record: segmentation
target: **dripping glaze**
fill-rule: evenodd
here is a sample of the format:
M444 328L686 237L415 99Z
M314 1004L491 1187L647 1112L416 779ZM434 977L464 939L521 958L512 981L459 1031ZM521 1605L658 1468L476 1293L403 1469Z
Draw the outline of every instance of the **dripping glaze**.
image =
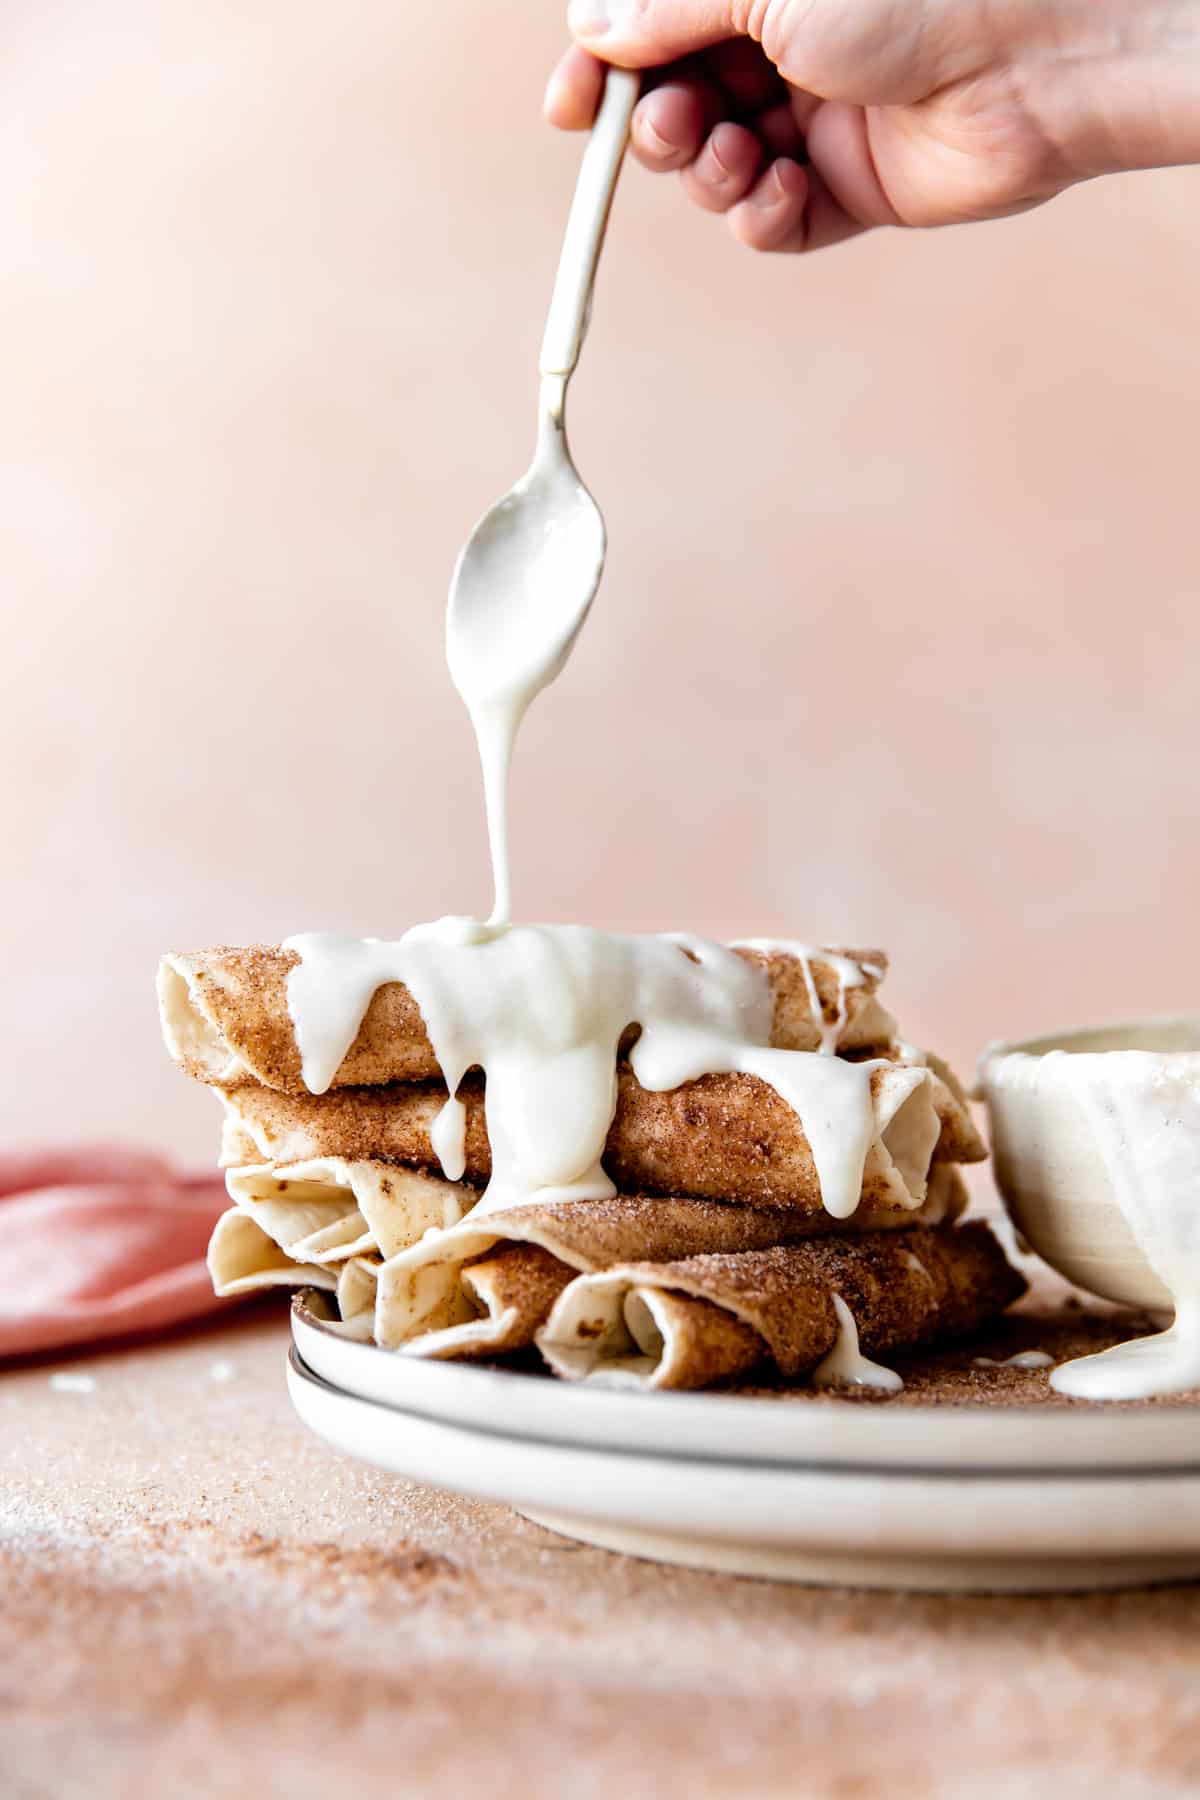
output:
M635 1078L647 1091L668 1092L707 1074L753 1075L774 1089L798 1117L810 1146L825 1210L842 1220L856 1211L875 1127L871 1077L884 1061L843 1061L827 1028L821 1053L772 1048L773 995L765 968L721 945L690 936L631 936L576 926L486 926L464 918L415 927L395 942L308 933L284 942L300 959L288 974L287 996L307 1087L316 1095L325 1092L355 1038L376 988L402 981L419 1007L449 1094L434 1127L434 1145L448 1179L462 1178L465 1113L456 1091L469 1068L485 1072L493 1176L482 1206L489 1209L530 1200L607 1198L616 1192L600 1161L615 1111L618 1043L629 1026L641 1027L629 1059ZM843 957L842 984L863 981L857 965Z
M894 1393L903 1390L904 1383L899 1373L871 1361L861 1352L856 1322L848 1306L841 1295L835 1293L832 1298L838 1324L838 1334L834 1346L813 1372L811 1379L813 1386L819 1388L846 1385L872 1388Z

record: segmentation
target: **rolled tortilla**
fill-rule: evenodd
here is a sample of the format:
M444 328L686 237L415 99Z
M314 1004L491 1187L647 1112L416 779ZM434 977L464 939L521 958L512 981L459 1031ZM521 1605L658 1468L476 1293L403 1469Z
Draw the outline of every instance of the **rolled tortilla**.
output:
M520 1325L505 1316L514 1282L533 1283L529 1246L557 1261L561 1287L577 1272L601 1269L638 1259L661 1261L710 1252L732 1253L803 1240L822 1228L818 1217L793 1209L757 1209L700 1199L619 1196L607 1201L532 1204L504 1209L431 1236L387 1261L379 1270L374 1340L383 1346L422 1356L481 1355L528 1344L549 1310L551 1278L543 1263L537 1276L548 1303L539 1317L523 1304ZM940 1169L918 1218L935 1224L957 1216L966 1202L960 1179L949 1166ZM484 1268L501 1260L499 1250L509 1259L500 1275Z
M475 1308L475 1315L458 1324L426 1335L407 1348L429 1359L456 1360L495 1356L531 1345L561 1293L576 1276L577 1270L535 1243L514 1244L461 1268L459 1277L464 1299Z
M938 1159L969 1164L987 1159L987 1148L973 1118L967 1093L951 1066L937 1054L900 1039L889 1047L872 1053L873 1060L887 1060L898 1066L923 1066L928 1068L934 1083L935 1103L942 1129L936 1154ZM857 1052L850 1060L862 1060Z
M338 1278L331 1268L316 1264L302 1264L291 1257L252 1219L235 1206L223 1214L215 1226L207 1251L207 1263L214 1290L218 1296L245 1295L255 1291L281 1286L307 1285L336 1290Z
M1009 1265L985 1221L959 1225L811 1241L731 1254L704 1254L663 1264L645 1260L580 1276L564 1290L535 1340L549 1366L563 1379L617 1382L652 1388L699 1388L744 1374L760 1363L792 1379L810 1372L835 1348L840 1332L835 1296L850 1310L863 1349L870 1354L962 1337L976 1330L1025 1291L1025 1280Z
M355 1256L339 1266L336 1293L340 1322L331 1322L331 1327L346 1336L361 1341L370 1341L373 1335L378 1273L382 1259L373 1255Z
M306 1093L287 999L286 976L299 959L296 952L274 947L254 946L172 954L162 960L157 981L163 1037L173 1058L195 1079L229 1089L252 1081L283 1093ZM417 1004L403 983L387 983L375 992L355 1041L331 1084L336 1087L435 1079L440 1073ZM807 963L825 1023L845 1015L838 1036L838 1048L860 1049L889 1044L896 1028L875 995L887 965L882 952L813 952ZM814 1017L804 959L783 950L764 952L743 948L737 953L761 968L773 991L775 1006L772 1042L777 1048L817 1049L821 1033ZM853 965L861 979L849 985L831 956Z
M773 1088L753 1075L709 1075L662 1094L646 1093L631 1077L618 1083L618 1109L603 1162L620 1189L691 1194L760 1206L796 1206L815 1211L822 1207L820 1180L800 1118ZM929 1067L889 1063L871 1071L874 1135L864 1166L860 1205L907 1210L921 1205L933 1161L974 1161L987 1154L968 1116Z
M732 1313L706 1300L643 1283L626 1290L621 1282L597 1296L582 1285L605 1278L578 1276L579 1310L559 1327L567 1338L560 1346L552 1340L543 1356L557 1375L568 1380L593 1380L595 1384L683 1389L713 1388L748 1374L765 1360L765 1344L759 1333Z
M619 1191L690 1195L760 1206L793 1206L819 1211L822 1200L816 1166L799 1118L773 1088L750 1075L707 1076L661 1095L642 1089L627 1066L618 1071L616 1111L603 1162ZM444 1088L427 1084L397 1084L334 1091L324 1096L283 1095L255 1085L222 1091L227 1113L223 1163L248 1160L287 1162L328 1155L387 1160L435 1171L439 1167L432 1141L433 1125L447 1097ZM864 1167L863 1202L905 1213L923 1201L931 1161L973 1161L986 1154L968 1112L931 1067L890 1064L871 1076L876 1135ZM484 1185L491 1173L483 1084L470 1077L458 1090L466 1109L466 1179Z
M474 1189L385 1163L329 1157L282 1164L262 1164L228 1171L225 1185L236 1207L297 1265L334 1265L365 1254L391 1256L417 1242L429 1230L439 1231L457 1224L479 1197Z

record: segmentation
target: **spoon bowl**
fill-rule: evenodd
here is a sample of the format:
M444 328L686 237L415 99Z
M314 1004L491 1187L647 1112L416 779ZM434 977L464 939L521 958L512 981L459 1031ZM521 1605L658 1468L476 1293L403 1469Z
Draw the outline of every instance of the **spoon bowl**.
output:
M452 680L473 708L520 694L527 704L559 673L586 618L598 588L604 566L606 535L601 511L573 465L567 445L561 396L562 377L546 377L543 388L558 384L559 394L544 405L536 453L528 472L479 520L458 559L451 587L446 624L446 649Z

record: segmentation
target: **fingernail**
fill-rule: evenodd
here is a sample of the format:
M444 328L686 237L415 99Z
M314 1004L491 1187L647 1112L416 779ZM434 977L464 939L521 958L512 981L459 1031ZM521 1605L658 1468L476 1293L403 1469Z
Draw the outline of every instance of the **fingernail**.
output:
M568 10L568 27L577 36L599 35L607 31L613 22L611 0L571 0Z
M729 179L731 171L721 154L720 143L723 128L719 125L710 136L707 147L708 157L711 167L711 178L718 183L723 183Z
M757 204L764 209L773 208L797 195L802 177L800 171L789 165L786 159L780 159L773 164L755 197Z
M670 142L657 128L649 117L643 117L639 122L639 135L650 150L664 157L675 154L678 147Z

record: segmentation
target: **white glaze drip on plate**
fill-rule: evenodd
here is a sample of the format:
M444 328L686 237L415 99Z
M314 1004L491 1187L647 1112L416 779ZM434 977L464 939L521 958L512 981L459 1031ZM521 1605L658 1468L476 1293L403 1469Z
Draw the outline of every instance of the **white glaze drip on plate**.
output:
M1105 1351L1060 1365L1050 1379L1056 1391L1072 1396L1097 1400L1133 1399L1187 1392L1200 1386L1200 1310L1193 1295L1186 1307L1180 1306L1173 1324L1165 1331L1119 1344Z
M1033 1370L1054 1367L1055 1358L1045 1352L1034 1348L1013 1355L1006 1359L999 1360L984 1356L977 1356L972 1359L973 1366L999 1369L1010 1368Z
M903 1379L897 1372L875 1363L863 1355L860 1348L856 1323L850 1309L840 1295L834 1294L833 1303L838 1321L838 1335L833 1348L814 1370L811 1379L813 1386L820 1388L842 1385L869 1387L889 1392L900 1392L904 1386Z
M314 933L286 940L301 960L289 973L287 991L305 1082L312 1093L325 1093L356 1036L375 989L393 980L405 984L416 1001L451 1096L473 1066L485 1070L493 1176L484 1205L491 1208L533 1198L606 1198L615 1190L599 1164L616 1106L616 1050L627 1026L642 1027L629 1059L636 1078L648 1091L666 1092L708 1074L745 1073L770 1084L796 1113L810 1145L826 1211L840 1220L852 1215L860 1200L864 1166L875 1128L871 1076L878 1064L770 1047L774 999L765 970L725 947L698 938L625 936L574 926L518 926L500 929L452 917L413 929L395 942ZM449 1101L437 1119L435 1146L447 1176L462 1168L462 1114L457 1101Z

